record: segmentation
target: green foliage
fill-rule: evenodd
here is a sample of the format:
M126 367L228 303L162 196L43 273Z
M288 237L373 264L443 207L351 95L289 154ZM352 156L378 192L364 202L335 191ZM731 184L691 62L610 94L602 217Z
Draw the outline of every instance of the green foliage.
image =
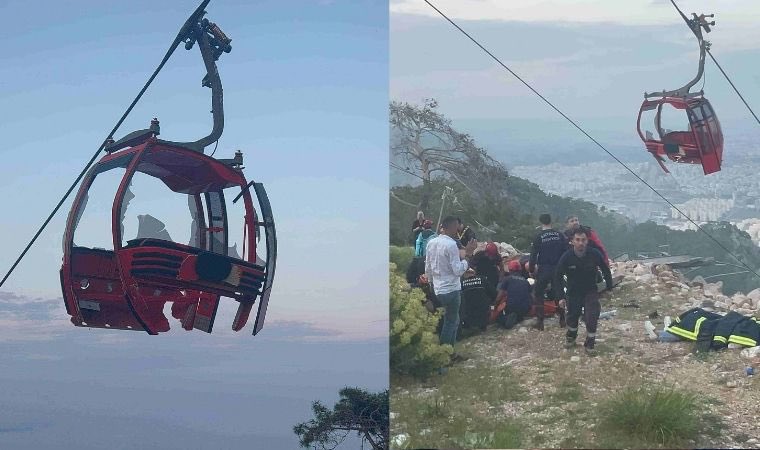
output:
M376 393L371 393L365 390L358 388L345 387L339 392L340 398L331 411L317 400L311 404L315 418L295 426L293 431L298 435L300 445L304 448L312 447L316 449L334 449L343 441L349 431L355 431L365 441L369 442L374 450L387 450L389 434L389 390Z
M390 370L397 374L410 375L417 377L425 377L431 374L437 369L447 364L453 351L451 345L440 345L436 329L440 317L440 313L431 314L424 308L423 303L425 296L420 289L411 289L401 275L397 274L395 264L390 263Z
M411 262L414 256L414 249L410 247L405 247L390 245L390 262L394 263L397 271L405 271Z
M706 417L701 413L705 410L695 394L671 387L643 388L628 388L614 395L601 404L599 410L600 415L599 434L604 436L606 440L618 447L632 447L645 448L655 446L678 448L689 447L689 441L695 439L706 431L704 427Z
M486 203L475 201L464 192L457 192L458 204L446 203L443 215L458 215L475 230L478 240L490 239L506 242L521 250L528 250L530 243L535 235L538 215L547 211L555 219L555 227L563 228L565 217L572 214L578 215L582 224L590 226L598 233L611 258L627 253L632 257L645 252L658 252L664 249L672 255L684 255L710 257L736 265L742 265L702 232L673 230L651 222L636 224L619 214L602 211L589 202L544 193L533 183L510 175L507 179L509 193L508 200L494 203ZM748 234L725 222L705 224L703 228L742 262L753 268L760 267L760 248L752 242ZM390 236L392 244L402 244L410 238L407 222L411 223L416 213L415 209L404 205L391 197L390 204ZM746 293L760 286L760 280L751 273L738 273L707 280L714 281L723 280L723 292L728 295L741 291ZM421 194L421 187L399 186L393 188L394 194L405 201L416 202ZM691 277L699 275L704 277L731 272L743 272L740 267L728 271L725 266L707 266L689 273ZM442 192L444 185L457 186L455 181L439 180L429 183L434 192ZM442 198L438 195L433 197L428 215L439 212ZM487 235L474 221L496 229L496 233Z

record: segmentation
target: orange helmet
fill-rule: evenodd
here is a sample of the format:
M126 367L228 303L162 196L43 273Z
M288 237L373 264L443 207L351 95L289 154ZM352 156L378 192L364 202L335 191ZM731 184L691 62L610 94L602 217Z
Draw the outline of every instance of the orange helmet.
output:
M508 268L509 272L520 272L521 270L521 266L518 260L513 260L508 262Z

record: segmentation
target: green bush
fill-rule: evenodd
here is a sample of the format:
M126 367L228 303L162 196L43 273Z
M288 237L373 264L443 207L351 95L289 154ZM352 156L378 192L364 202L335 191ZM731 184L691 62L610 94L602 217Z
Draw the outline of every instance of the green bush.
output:
M394 373L422 378L431 374L437 369L447 364L453 351L452 345L440 345L436 329L438 322L441 318L440 313L432 314L427 311L423 305L425 297L423 292L418 288L411 289L403 277L397 273L395 264L390 263L390 368Z
M390 248L390 261L396 265L396 270L400 273L405 273L414 256L414 249L411 247L405 247L395 246L391 245Z
M695 394L669 387L647 388L629 388L612 396L601 405L599 411L601 415L600 430L605 437L619 446L645 447L650 446L681 447L688 446L688 441L697 438L704 431L700 412L702 408Z

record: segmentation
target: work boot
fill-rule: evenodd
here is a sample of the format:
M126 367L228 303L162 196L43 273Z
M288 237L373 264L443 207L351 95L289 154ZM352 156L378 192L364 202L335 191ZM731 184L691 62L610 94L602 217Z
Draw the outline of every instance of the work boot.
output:
M590 356L592 356L596 355L596 351L594 347L595 345L595 337L587 337L584 343L584 349L586 353Z
M558 311L559 321L559 326L560 328L564 328L566 327L565 310L564 308L558 308L557 311Z
M539 331L543 331L544 329L544 306L542 305L540 306L535 306L535 310L537 321L535 325L534 326L535 329Z
M509 329L513 328L518 322L518 318L516 313L512 312L512 313L506 315L506 316L503 323L504 328Z
M569 330L569 328L566 334L566 341L564 345L565 348L568 349L573 348L576 344L577 333L577 329L575 330Z

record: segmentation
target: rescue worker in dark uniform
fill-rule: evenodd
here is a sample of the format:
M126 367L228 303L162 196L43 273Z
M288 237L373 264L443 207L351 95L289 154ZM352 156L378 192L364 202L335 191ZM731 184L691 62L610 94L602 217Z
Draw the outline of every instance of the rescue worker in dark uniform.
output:
M531 285L522 275L522 268L517 260L509 261L508 270L508 275L500 282L497 296L495 304L498 305L505 302L506 306L502 311L497 320L507 329L511 329L525 317L529 312L532 299L531 294Z
M489 280L483 269L487 266L483 264L474 266L475 274L465 274L462 280L460 315L460 331L462 327L482 331L486 330L488 323L490 308L496 297L496 286L489 282ZM460 335L464 338L464 332Z
M567 249L567 242L564 234L552 228L551 223L551 215L542 213L539 217L542 230L535 238L532 244L529 263L529 272L534 274L535 282L533 293L533 302L537 319L535 329L544 330L544 296L548 286L551 285L551 291L548 299L558 301L558 296L554 288L555 284L553 280L555 271L560 259ZM560 327L565 327L565 319L564 308L559 308Z
M601 269L606 285L607 291L611 290L613 286L611 271L601 252L588 246L588 240L584 230L579 229L574 232L572 243L573 249L566 252L560 259L555 274L555 290L561 299L560 306L566 306L567 312L567 329L565 348L574 348L577 336L579 317L583 311L587 331L587 335L584 345L586 352L591 355L595 354L594 348L596 331L601 307L597 287L596 278L597 270ZM567 299L565 302L564 278L567 274Z
M475 268L478 273L486 277L489 284L494 292L496 291L500 278L500 273L498 265L501 264L501 258L498 254L498 248L492 241L485 246L485 251L477 252L470 260L471 265Z
M580 224L578 216L574 215L569 215L566 220L566 229L564 233L568 242L572 241L574 232L579 229L584 231L587 237L589 246L595 248L601 252L605 261L609 265L609 258L601 240L596 232L590 227Z

